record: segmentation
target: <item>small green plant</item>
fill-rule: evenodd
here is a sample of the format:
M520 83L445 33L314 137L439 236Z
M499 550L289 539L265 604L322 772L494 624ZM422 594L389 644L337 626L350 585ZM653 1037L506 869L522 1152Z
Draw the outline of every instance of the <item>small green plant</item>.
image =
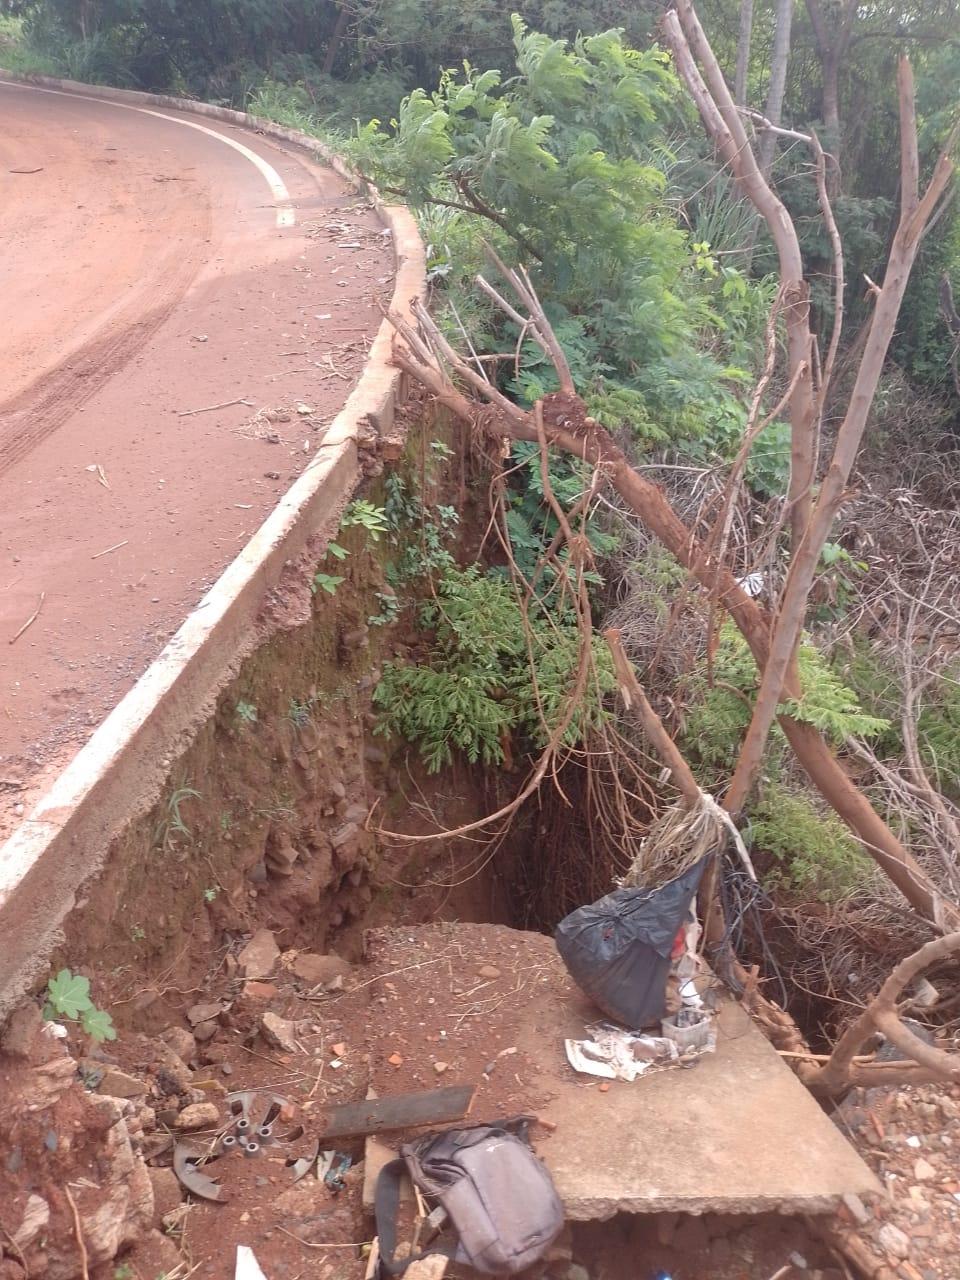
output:
M399 598L393 592L376 592L375 595L380 605L379 612L368 617L368 625L378 627L387 626L394 622L399 615L402 607Z
M176 788L170 795L163 815L158 822L155 834L155 841L165 852L169 849L175 838L180 837L190 842L193 838L192 832L183 819L182 808L185 802L191 799L202 799L201 793L191 787L186 785Z
M137 924L132 927L130 933L130 937L132 942L136 943L144 940L146 936L145 931L141 925Z
M135 1272L129 1263L123 1263L114 1268L113 1276L115 1280L134 1280Z
M286 715L287 719L298 729L303 729L313 721L313 710L319 700L318 695L312 694L303 700L291 697Z
M98 1042L115 1040L117 1035L110 1014L96 1006L91 998L89 981L84 975L74 974L69 968L65 968L49 979L46 993L47 1001L43 1011L44 1020L51 1021L61 1018L79 1022L84 1032Z
M345 580L343 576L331 575L321 571L317 571L314 576L311 586L311 592L316 595L319 590L331 596L335 595L338 588Z
M237 719L243 723L250 724L255 724L258 719L258 712L256 706L246 701L241 700L236 703L235 708Z
M349 550L337 543L331 540L326 547L327 554L332 556L336 559L341 561L347 558L350 554Z
M225 833L231 830L233 823L233 819L232 814L228 811L222 811L219 818L219 825L221 832Z
M453 451L443 440L432 440L430 444L431 453L437 458L443 461L447 461L454 456Z
M841 544L827 541L821 552L818 575L813 594L814 605L813 616L816 621L827 622L843 617L857 597L858 588L857 580L869 567L866 562L855 560Z
M363 528L373 542L379 542L382 535L388 532L389 526L385 509L364 499L356 499L349 504L345 510L341 519L341 528L345 528L358 526Z
M219 886L212 886L204 889L203 894L204 900L208 903L212 903L217 897L220 891Z

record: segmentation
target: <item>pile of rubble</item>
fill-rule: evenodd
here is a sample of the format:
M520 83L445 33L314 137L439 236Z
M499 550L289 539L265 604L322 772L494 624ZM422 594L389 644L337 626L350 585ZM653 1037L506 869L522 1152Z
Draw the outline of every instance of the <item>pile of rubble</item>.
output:
M843 1214L886 1260L892 1274L905 1280L957 1280L960 1268L960 1087L940 1084L910 1088L855 1090L844 1100L836 1119L876 1172L887 1193L887 1198L867 1206L854 1197L846 1198Z

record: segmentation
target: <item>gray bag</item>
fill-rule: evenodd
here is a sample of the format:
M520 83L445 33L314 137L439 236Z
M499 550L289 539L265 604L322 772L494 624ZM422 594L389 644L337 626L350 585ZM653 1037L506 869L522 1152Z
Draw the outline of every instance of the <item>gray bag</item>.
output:
M565 1215L549 1173L525 1141L512 1132L513 1121L500 1125L486 1125L446 1131L400 1147L402 1158L388 1163L379 1174L375 1205L382 1266L389 1275L399 1275L423 1253L395 1260L397 1211L401 1178L405 1170L419 1188L446 1210L459 1237L456 1251L431 1248L428 1253L445 1253L487 1275L511 1275L522 1271L541 1258L562 1230Z

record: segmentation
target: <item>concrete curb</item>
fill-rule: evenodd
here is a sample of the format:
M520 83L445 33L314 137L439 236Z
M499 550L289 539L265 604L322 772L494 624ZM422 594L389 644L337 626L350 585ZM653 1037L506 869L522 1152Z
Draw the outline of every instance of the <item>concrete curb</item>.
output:
M114 708L0 849L0 1021L44 971L83 884L102 867L112 842L127 824L150 809L166 781L165 762L179 754L208 714L239 663L265 636L257 622L269 592L277 583L285 566L303 552L309 539L330 528L359 480L358 435L361 429L389 430L401 391L401 374L390 365L391 327L385 320L375 337L363 373L309 465L125 697ZM317 139L241 112L167 96L93 86L47 77L0 71L2 78L110 101L173 109L248 128L309 152L351 183L358 181L346 164ZM373 192L380 218L392 232L396 269L392 308L404 315L426 286L424 248L412 214L402 206L385 206Z

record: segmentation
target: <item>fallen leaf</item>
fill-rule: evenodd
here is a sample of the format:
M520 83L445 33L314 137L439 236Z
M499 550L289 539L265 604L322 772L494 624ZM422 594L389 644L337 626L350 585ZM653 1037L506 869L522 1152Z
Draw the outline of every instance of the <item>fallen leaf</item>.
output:
M332 1045L332 1052L337 1057L342 1057L346 1054L347 1048L346 1044L342 1042Z
M404 1060L399 1053L393 1053L387 1060L389 1064L395 1067L400 1067L403 1063Z

